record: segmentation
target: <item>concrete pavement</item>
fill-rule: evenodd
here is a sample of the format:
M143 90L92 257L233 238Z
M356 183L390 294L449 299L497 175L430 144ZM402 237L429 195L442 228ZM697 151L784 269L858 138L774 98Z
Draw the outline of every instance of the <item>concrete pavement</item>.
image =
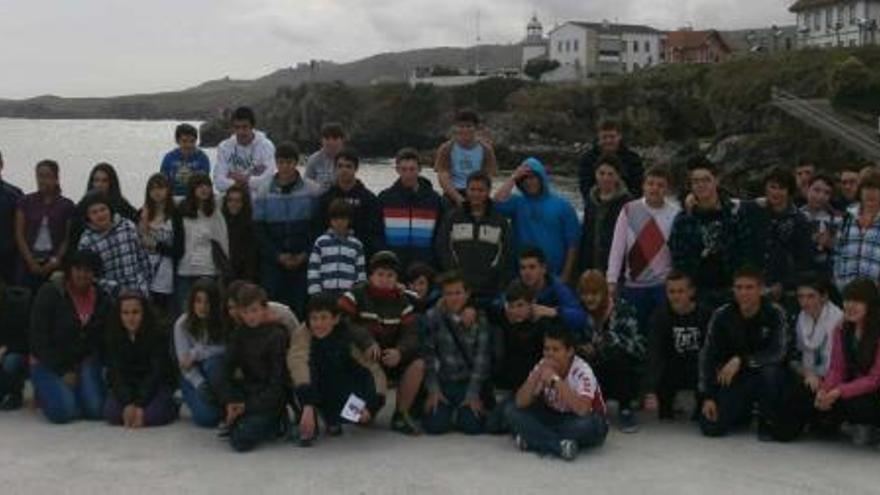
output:
M518 452L509 437L467 437L457 436L408 438L386 430L387 417L381 426L370 429L348 428L341 438L323 439L309 450L284 442L273 443L249 454L236 454L211 431L198 429L185 419L167 427L132 432L96 422L82 422L64 426L49 425L38 413L27 411L0 414L0 490L1 494L86 493L90 494L185 493L240 494L281 493L450 494L589 493L640 494L880 494L880 453L876 449L810 439L787 445L760 443L750 432L712 440L702 438L692 423L660 424L649 420L638 434L624 435L612 430L604 447L584 453L573 463Z

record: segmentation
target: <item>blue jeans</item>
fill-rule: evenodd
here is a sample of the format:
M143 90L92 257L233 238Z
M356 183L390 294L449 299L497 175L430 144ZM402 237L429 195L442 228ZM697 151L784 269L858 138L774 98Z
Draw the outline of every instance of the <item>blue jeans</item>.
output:
M180 387L184 402L190 411L193 422L199 426L209 428L216 427L222 418L223 412L216 400L206 396L206 390L197 389L185 378L181 378ZM224 370L224 356L215 356L195 365L205 379L204 385L209 393L218 389Z
M537 402L525 409L515 407L508 409L508 420L513 431L522 437L527 446L528 450L544 454L561 455L561 440L571 440L577 442L580 447L592 447L601 445L604 441L608 431L608 424L603 414L592 412L584 416L579 416L572 413L561 413L549 408L541 402Z
M422 420L423 427L426 432L434 435L447 433L454 430L470 435L481 434L485 432L485 417L477 414L467 406L460 404L464 401L469 382L441 382L440 389L447 402L439 402L433 412L426 413Z
M31 369L31 379L37 399L40 401L44 414L50 422L58 424L68 423L77 419L99 420L103 418L103 409L106 393L103 376L103 368L96 358L90 357L83 361L74 371L77 375L78 380L75 386L71 387L64 382L62 377L47 367L38 362Z
M245 415L236 420L230 428L230 443L234 450L238 452L247 452L252 450L261 443L271 440L277 437L280 431L282 417L280 413L247 413L246 411Z
M648 287L630 287L624 286L621 291L621 295L624 299L632 304L636 310L639 327L639 331L644 335L648 335L650 331L649 326L649 320L655 309L660 306L666 303L666 289L664 284Z
M0 398L12 393L20 394L24 384L24 380L26 376L25 355L14 353L8 353L2 357L0 364Z
M720 388L715 397L717 413L716 421L711 421L701 413L699 421L702 434L711 437L718 437L726 434L737 426L745 426L751 422L754 404L757 403L760 425L776 438L779 426L785 420L782 416L784 392L786 385L786 369L780 365L768 365L757 369L744 369L739 372L729 386Z

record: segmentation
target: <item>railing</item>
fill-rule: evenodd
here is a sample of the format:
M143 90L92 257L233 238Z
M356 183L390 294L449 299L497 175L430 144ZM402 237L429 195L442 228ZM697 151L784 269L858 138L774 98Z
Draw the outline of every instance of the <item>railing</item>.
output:
M837 139L843 144L867 158L876 161L880 161L880 137L871 127L847 122L834 112L828 100L806 100L775 86L772 90L772 97L773 105L805 123Z

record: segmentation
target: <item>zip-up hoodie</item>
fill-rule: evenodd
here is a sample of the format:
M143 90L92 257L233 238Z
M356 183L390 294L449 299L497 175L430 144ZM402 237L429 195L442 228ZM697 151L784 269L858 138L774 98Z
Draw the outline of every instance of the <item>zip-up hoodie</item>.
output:
M765 301L756 315L748 319L744 318L738 306L734 303L726 304L715 311L709 322L705 344L700 354L700 390L707 398L714 398L718 392L717 373L733 356L738 356L742 362L741 372L751 369L759 369L765 366L782 366L787 353L788 325L784 310L778 305Z
M434 242L437 224L442 217L442 199L434 190L430 181L420 176L418 188L414 190L404 187L399 179L389 188L381 192L379 197L385 229L385 241L387 248L395 253L399 258L401 267L405 270L415 261L422 261L435 266Z
M509 221L494 209L490 201L484 215L480 218L474 217L468 204L449 213L437 234L436 249L443 270L457 269L462 272L472 290L479 296L492 297L501 291L509 276L511 254L512 250Z
M525 162L542 182L542 192L535 196L529 196L517 185L520 192L503 202L496 203L497 210L512 219L516 253L531 246L540 248L546 257L551 273L558 276L561 272L565 262L567 251L578 247L581 227L575 210L567 200L555 193L548 179L544 165L536 158L529 158Z

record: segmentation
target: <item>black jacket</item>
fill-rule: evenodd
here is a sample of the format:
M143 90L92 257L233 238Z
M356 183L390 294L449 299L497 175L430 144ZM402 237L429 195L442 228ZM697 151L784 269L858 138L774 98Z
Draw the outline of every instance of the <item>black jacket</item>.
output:
M233 331L226 349L225 371L220 392L221 399L225 404L243 402L247 413L271 413L280 412L288 401L289 377L286 366L286 357L288 342L287 331L281 325L264 325L256 328L238 327Z
M28 289L17 287L0 287L0 347L7 347L7 352L26 353L28 349L28 331L30 324L30 314L31 294Z
M509 220L493 209L490 202L485 215L480 220L473 216L468 205L451 211L446 217L438 230L435 241L435 248L443 270L457 269L462 272L470 287L478 295L492 298L500 292L510 277L510 263L512 248L512 241Z
M630 193L635 197L640 197L644 175L644 167L641 157L636 153L628 148L625 144L621 143L620 148L616 154L622 164L621 175ZM579 166L579 186L582 197L586 205L591 190L595 183L595 165L603 153L596 142L582 157Z
M604 273L607 269L610 250L613 240L616 225L621 209L633 198L627 191L619 190L613 197L606 201L600 201L597 188L593 187L585 204L579 264L581 271L588 269L598 269Z
M365 187L362 181L358 180L350 191L345 191L335 184L322 194L319 199L318 218L318 232L325 232L329 227L329 219L328 215L330 203L336 199L344 199L353 209L353 215L351 223L351 227L356 237L364 246L365 255L368 259L374 253L384 249L384 228L382 218L382 211L377 196Z
M754 202L743 202L742 209L745 221L749 222L755 240L762 240L754 246L753 263L763 268L768 286L779 283L786 289L794 290L798 274L811 270L815 253L811 234L812 230L809 222L804 215L791 205L787 210L781 213L772 212L768 206L762 206Z
M543 353L544 335L549 329L565 325L559 318L543 318L533 321L529 320L518 323L511 323L503 315L495 339L495 359L493 365L493 374L495 385L501 389L515 391L524 383L532 369L542 357Z
M107 317L111 309L110 301L101 289L95 286L96 295L95 308L90 319L85 325L81 325L73 303L65 287L63 279L44 283L38 292L33 303L31 317L30 341L31 353L45 366L59 375L71 371L85 359L91 356L103 356L104 332Z
M709 322L706 340L700 355L700 391L708 398L714 398L719 386L716 380L717 372L733 357L739 357L742 362L740 373L749 369L759 369L765 366L783 365L787 354L788 326L787 319L784 311L780 306L764 301L758 313L750 319L744 318L736 303L727 304L716 310Z
M166 335L153 328L139 334L132 340L124 329L109 330L107 338L107 353L108 375L110 391L118 402L124 406L132 404L142 408L149 404L161 387L170 383L171 370L169 344Z

